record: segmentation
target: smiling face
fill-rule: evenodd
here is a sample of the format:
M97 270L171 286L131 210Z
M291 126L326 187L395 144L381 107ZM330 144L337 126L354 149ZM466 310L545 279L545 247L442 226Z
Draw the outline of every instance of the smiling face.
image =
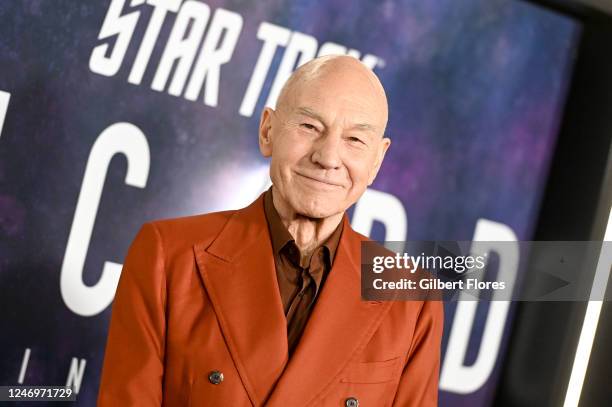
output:
M382 87L372 72L353 57L332 57L313 74L308 64L317 64L316 59L302 66L293 74L298 76L290 80L279 96L276 111L266 107L261 116L259 136L260 149L263 155L271 158L270 176L281 201L299 214L312 218L325 218L343 212L360 198L367 187L373 182L390 142L389 138L383 138L387 117L386 99Z

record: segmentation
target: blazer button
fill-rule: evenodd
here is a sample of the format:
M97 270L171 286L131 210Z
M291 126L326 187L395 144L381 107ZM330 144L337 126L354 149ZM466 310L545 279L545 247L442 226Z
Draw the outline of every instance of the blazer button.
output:
M350 397L345 400L345 406L348 407L357 407L359 406L359 402L357 398L353 397Z
M208 378L210 383L214 384L215 385L219 384L223 381L224 377L223 373L219 371L215 370L210 372Z

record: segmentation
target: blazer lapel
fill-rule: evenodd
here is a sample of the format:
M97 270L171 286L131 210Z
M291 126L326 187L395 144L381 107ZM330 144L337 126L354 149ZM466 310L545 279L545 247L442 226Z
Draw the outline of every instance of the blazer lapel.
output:
M263 206L263 194L246 208L236 211L228 221L223 230L208 248L203 244L193 245L197 264L231 354L246 390L253 404L257 406L264 402L285 368L288 359L287 326L277 281L271 243Z
M314 405L317 398L323 392L336 380L339 373L355 353L365 346L376 330L393 302L361 301L360 264L360 237L350 227L346 214L343 218L343 231L334 263L307 323L299 343L283 374L269 399L267 406L291 406Z

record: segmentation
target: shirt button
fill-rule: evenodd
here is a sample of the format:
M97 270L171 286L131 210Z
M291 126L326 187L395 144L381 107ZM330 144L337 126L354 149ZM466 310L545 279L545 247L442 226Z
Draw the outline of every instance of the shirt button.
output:
M357 407L359 406L359 402L357 398L353 397L350 397L345 400L345 406L348 407Z
M221 383L223 381L224 377L223 373L219 371L215 370L210 372L208 378L209 382L216 385Z

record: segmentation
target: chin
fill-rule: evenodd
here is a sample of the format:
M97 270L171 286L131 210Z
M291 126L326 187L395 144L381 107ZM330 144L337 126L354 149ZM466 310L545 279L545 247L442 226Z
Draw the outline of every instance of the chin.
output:
M300 200L295 207L297 212L305 216L313 218L325 218L336 214L343 211L341 208L339 208L336 202L330 202L330 198L316 197L318 198L313 197Z

